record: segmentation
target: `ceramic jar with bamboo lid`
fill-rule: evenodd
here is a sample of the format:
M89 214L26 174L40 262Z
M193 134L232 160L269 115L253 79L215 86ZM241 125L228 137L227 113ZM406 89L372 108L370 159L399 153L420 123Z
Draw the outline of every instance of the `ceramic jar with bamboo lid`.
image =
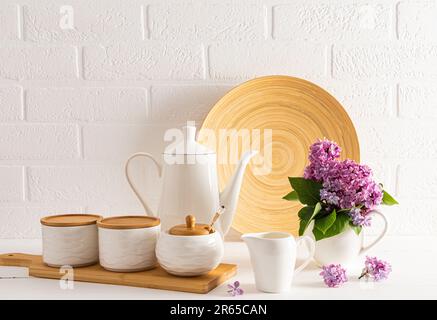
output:
M47 216L41 219L43 250L43 262L52 267L59 267L67 265L73 267L79 267L91 265L98 262L98 232L96 222L103 218L99 215L85 214L66 214L62 215Z
M151 269L157 266L157 261L155 251L156 244L160 231L160 222L159 218L144 216L119 216L102 219L98 222L99 236L99 249L100 263L102 267L110 271L121 272L133 272Z
M203 224L196 224L194 216L190 215L186 217L186 224L175 226L169 230L161 233L157 244L156 251L158 261L162 268L171 274L179 276L196 276L205 274L214 269L219 265L224 253L223 242L220 234L209 225Z

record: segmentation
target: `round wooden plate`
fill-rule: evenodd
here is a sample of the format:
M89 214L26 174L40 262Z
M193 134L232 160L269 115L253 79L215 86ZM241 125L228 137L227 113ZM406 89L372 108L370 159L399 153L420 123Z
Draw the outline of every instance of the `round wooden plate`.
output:
M284 231L298 234L298 220L297 213L301 207L300 203L283 200L282 197L292 190L288 180L288 176L302 176L307 160L309 146L320 137L336 141L342 147L342 158L348 158L359 161L359 145L356 132L350 118L339 102L326 91L314 84L302 79L285 76L267 76L248 81L230 91L215 105L206 118L201 128L200 141L216 149L219 159L224 152L230 153L229 145L217 142L213 145L202 134L202 129L211 129L216 133L216 137L220 136L219 129L260 129L261 137L260 154L254 157L248 167L241 190L237 211L232 225L234 229L241 233L271 231ZM218 175L220 187L222 190L235 170L235 163L218 163ZM267 150L271 147L271 152L265 152L263 135L266 129L272 129L271 145L267 144ZM271 172L265 175L260 168L260 161L267 165L271 161ZM239 157L245 151L239 138Z

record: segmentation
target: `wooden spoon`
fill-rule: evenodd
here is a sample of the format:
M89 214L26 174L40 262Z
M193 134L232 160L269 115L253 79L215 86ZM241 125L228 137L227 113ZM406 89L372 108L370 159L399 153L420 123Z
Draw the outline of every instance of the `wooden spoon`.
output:
M221 206L217 212L215 214L210 224L206 227L209 232L210 233L211 233L215 232L215 228L214 230L213 226L219 218L223 213L225 210L225 208L222 204Z

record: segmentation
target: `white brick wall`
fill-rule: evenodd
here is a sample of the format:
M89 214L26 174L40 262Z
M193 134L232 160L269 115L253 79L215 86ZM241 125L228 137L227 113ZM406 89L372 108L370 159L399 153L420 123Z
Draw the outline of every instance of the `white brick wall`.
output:
M163 150L164 142L163 138L164 134L163 127L159 127L151 125L117 125L93 125L85 126L83 130L83 139L84 155L85 159L105 162L109 159L122 162L128 158L131 154L141 150L146 150L150 153L158 155ZM101 143L106 141L111 143Z
M12 86L0 86L0 121L2 122L13 121L17 121L22 119L23 108L22 105L22 90L20 87Z
M430 40L435 39L435 31L437 28L437 3L434 1L428 1L402 1L398 7L398 14L399 24L398 26L399 36L401 40L409 40L413 41L418 40Z
M82 1L78 0L68 1L46 1L41 2L36 0L34 3L23 5L23 29L25 40L30 42L47 43L62 42L60 43L72 42L89 43L93 44L98 43L107 43L115 41L124 41L128 40L137 41L141 40L142 36L140 16L140 9L136 6L131 6L126 4L126 0L110 1ZM67 30L63 30L59 27L60 23L60 8L70 6L74 9L74 29Z
M7 4L0 7L0 40L15 40L19 38L19 29L18 14L19 6L12 4Z
M434 164L437 158L437 0L130 0L45 0L2 0L0 4L0 238L31 238L40 236L38 218L56 212L97 212L105 215L140 213L141 208L124 179L122 163L131 152L148 151L158 155L164 146L162 135L165 129L194 119L199 125L213 104L236 84L253 77L270 74L283 74L307 78L326 88L344 105L354 122L360 137L362 160L374 168L375 174L400 201L402 206L386 209L392 221L391 234L437 234L437 172ZM138 186L155 207L159 196L159 181L152 165L138 161L134 163ZM65 14L72 7L74 15L74 28L65 29Z
M164 123L173 122L177 123L184 119L189 119L201 123L208 113L212 106L216 102L232 88L232 86L226 85L158 85L151 88L151 99L153 107L152 112L152 118L154 122L162 122Z
M264 38L264 13L262 2L258 1L217 1L213 2L209 1L197 1L196 5L189 5L185 2L177 3L167 1L163 1L163 3L153 4L147 7L148 13L148 18L147 22L149 35L151 39L164 40L176 40L219 41L258 40Z
M28 88L26 96L26 112L28 121L37 122L60 122L64 123L79 122L99 122L144 123L148 119L147 89L130 87L131 88L51 88ZM14 96L8 99L16 98L16 92L14 91ZM8 104L4 103L5 109Z
M15 166L0 166L0 176L2 180L0 186L0 203L19 202L23 200L23 171L21 167Z
M129 42L122 42L116 45L104 46L93 46L85 47L83 52L84 68L84 78L88 80L155 80L182 80L201 79L204 73L204 69L202 59L202 49L200 45L186 46L188 45L170 44L153 41L148 41L133 45Z
M250 42L228 43L220 42L210 46L208 55L210 68L210 76L214 79L247 79L263 75L284 73L306 78L317 78L325 76L326 72L326 47L322 45L314 44L274 41L266 41L262 42Z
M358 45L344 45L334 46L333 74L334 78L344 80L351 80L356 79L373 81L377 79L404 80L415 78L421 79L426 78L437 79L437 45L433 44L420 44L408 42L389 42L385 43Z
M125 187L123 170L117 166L99 165L88 165L84 166L37 166L33 167L28 170L28 197L30 202L62 202L84 201L84 205L96 201L108 201L117 203L123 200L126 196L130 196L130 192Z
M313 3L304 3L301 1L289 1L293 3L274 6L273 11L273 35L275 39L306 40L315 40L319 41L328 39L332 41L347 40L388 40L392 33L392 13L390 1L371 1L371 3L356 1L339 1L335 2L326 0Z
M399 88L399 112L401 117L412 119L437 119L437 82L432 84L423 83L413 84L401 84ZM410 106L412 105L416 106L413 108Z
M78 75L77 56L77 48L70 46L31 46L27 44L18 43L11 46L4 45L0 47L0 75L1 79L19 80L53 80L76 79Z
M78 145L78 140L79 136L75 125L50 125L28 124L5 124L0 126L0 149L2 152L0 155L0 160L19 160L23 161L28 160L65 160L78 158L79 154Z

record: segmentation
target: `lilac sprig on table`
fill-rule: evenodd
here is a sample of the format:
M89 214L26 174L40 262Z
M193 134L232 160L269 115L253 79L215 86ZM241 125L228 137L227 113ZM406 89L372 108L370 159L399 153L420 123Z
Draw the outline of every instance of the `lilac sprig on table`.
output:
M328 287L333 288L339 287L342 284L348 281L346 274L346 270L339 264L335 265L336 264L331 264L322 267L323 271L319 274L323 277L324 282Z
M375 281L379 281L387 279L392 270L391 265L387 262L379 259L375 257L366 257L365 266L359 278L360 279L364 277L368 278L367 279L371 278L375 280Z
M303 177L289 177L289 182L294 190L282 198L288 200L301 202L304 206L298 213L300 222L299 235L303 235L310 223L314 221L313 233L316 241L334 236L344 231L348 224L358 235L364 227L371 226L371 211L381 204L388 205L399 204L396 200L384 190L382 185L375 182L371 168L366 165L361 164L349 159L339 161L341 150L340 146L334 142L325 139L317 141L310 146L308 158L310 163L304 170Z
M244 294L244 290L240 287L240 282L238 281L236 281L232 284L228 284L227 286L229 290L227 291L229 295L233 296L242 295Z

